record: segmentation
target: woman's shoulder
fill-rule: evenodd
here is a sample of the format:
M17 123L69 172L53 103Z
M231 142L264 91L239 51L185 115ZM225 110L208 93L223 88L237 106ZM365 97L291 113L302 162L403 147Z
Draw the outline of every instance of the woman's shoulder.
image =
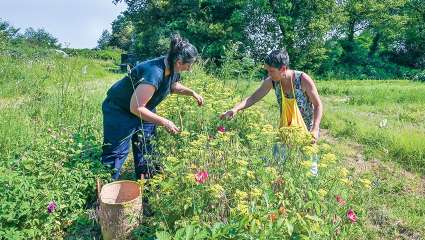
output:
M273 81L270 76L266 76L268 77L264 77L262 80L262 81L267 83L268 84L272 84L270 85L274 88L276 88L276 86L280 85L280 82L276 81Z
M306 73L302 71L298 71L297 84L298 85L304 90L308 89L312 87L315 87L315 85L314 81L311 76Z
M145 74L153 75L157 75L161 79L164 72L164 67L162 66L159 58L157 58L155 59L148 60L138 64L135 68L139 75L147 75Z
M165 57L157 57L159 58L150 59L142 62L137 65L136 68L143 69L143 70L148 69L161 70L163 71L165 67L164 58Z

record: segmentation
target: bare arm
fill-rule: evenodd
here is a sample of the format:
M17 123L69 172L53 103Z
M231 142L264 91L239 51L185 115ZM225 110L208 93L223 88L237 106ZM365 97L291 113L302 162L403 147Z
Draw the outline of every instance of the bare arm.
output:
M220 115L221 118L232 118L238 112L241 110L248 108L253 105L260 100L269 92L273 85L272 86L272 81L269 77L263 81L263 82L259 88L251 95L239 103L235 105L232 109Z
M191 89L178 82L175 82L171 87L171 92L174 93L182 95L191 96L196 100L199 106L202 106L204 103L202 96L201 96Z
M311 131L316 139L318 138L318 133L322 116L323 112L323 106L317 90L316 86L314 82L309 75L303 73L301 77L302 77L302 86L313 105L314 109L313 116L313 125Z
M156 114L149 110L146 106L156 90L154 86L147 84L140 84L135 90L131 98L130 105L130 111L135 115L139 117L144 120L151 122L158 125L164 126L168 131L176 134L179 130L171 121Z
M171 92L177 94L189 96L194 96L192 95L196 92L191 89L178 82L175 82L171 87Z

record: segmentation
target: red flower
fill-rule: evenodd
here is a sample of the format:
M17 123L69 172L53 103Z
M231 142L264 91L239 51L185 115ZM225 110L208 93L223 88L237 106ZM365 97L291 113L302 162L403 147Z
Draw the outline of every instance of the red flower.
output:
M347 218L353 223L355 223L357 221L357 217L355 213L352 209L349 209L347 213Z
M195 176L196 182L200 183L201 184L205 182L208 178L208 172L206 171L200 171L196 173Z
M339 195L336 196L336 201L338 202L340 206L342 206L346 204L346 201Z
M270 221L272 222L276 221L277 217L278 216L274 213L270 213L269 216Z
M278 210L280 214L284 215L285 213L286 215L286 208L284 206L280 206L279 210Z
M217 129L218 132L224 133L226 130L224 126L218 126Z

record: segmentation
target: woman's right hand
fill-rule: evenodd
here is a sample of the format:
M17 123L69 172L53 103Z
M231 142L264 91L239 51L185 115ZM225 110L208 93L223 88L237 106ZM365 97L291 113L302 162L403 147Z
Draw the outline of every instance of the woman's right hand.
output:
M231 109L227 111L226 112L221 114L220 117L220 119L231 119L236 115L237 111L233 109Z
M171 121L167 119L166 119L163 124L162 124L169 133L175 134L179 133L180 129Z

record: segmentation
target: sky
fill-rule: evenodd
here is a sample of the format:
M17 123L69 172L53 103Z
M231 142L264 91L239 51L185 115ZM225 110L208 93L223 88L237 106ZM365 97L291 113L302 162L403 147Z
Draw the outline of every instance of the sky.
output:
M111 0L14 0L0 0L0 18L4 21L9 22L13 27L21 29L22 34L26 28L32 27L33 29L43 28L48 32L58 39L58 41L65 47L68 43L70 48L93 48L97 46L97 41L105 29L111 30L111 24L121 12L126 9L126 5L122 3L114 5Z

